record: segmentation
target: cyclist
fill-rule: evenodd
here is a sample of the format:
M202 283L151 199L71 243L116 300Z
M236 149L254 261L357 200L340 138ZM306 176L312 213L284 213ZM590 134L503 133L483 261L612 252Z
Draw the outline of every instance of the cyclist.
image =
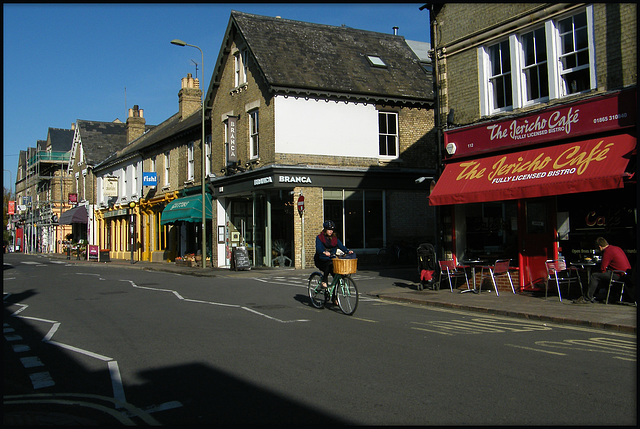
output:
M314 257L314 262L316 267L323 272L322 283L323 288L327 288L328 276L329 274L333 274L333 263L331 258L336 256L336 252L339 248L343 252L352 255L353 251L346 248L340 240L334 235L335 223L330 220L326 220L323 224L323 229L316 238L316 251Z

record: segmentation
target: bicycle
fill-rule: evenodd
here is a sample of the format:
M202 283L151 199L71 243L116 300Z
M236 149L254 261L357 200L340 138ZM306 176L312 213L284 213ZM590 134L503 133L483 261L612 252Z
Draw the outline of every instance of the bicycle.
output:
M322 286L322 280L323 274L318 271L314 272L309 276L308 283L308 292L312 305L316 308L320 309L324 307L328 301L333 302L337 300L338 305L341 311L346 315L352 315L356 311L359 300L359 296L356 284L349 274L337 273L334 266L334 272L331 284L324 288Z

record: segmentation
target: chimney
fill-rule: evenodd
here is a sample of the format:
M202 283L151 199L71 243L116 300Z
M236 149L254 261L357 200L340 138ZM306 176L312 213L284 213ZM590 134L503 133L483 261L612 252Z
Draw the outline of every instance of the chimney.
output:
M181 89L178 94L179 98L179 110L181 121L200 109L201 105L201 98L202 92L200 88L199 81L197 78L193 78L191 73L188 73L186 78L182 78Z
M393 29L393 33L394 35L398 35L398 31L399 27L397 26L392 27Z
M134 140L141 136L145 133L145 124L146 122L143 116L143 109L139 109L139 105L134 105L132 109L129 109L128 117L126 122L127 138L127 144L131 143Z

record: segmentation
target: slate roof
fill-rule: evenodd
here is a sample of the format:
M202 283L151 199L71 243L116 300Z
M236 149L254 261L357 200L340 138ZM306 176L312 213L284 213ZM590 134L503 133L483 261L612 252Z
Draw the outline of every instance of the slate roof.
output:
M160 124L155 126L146 133L129 144L113 153L96 166L96 172L101 168L106 168L115 161L137 152L143 152L153 146L170 142L181 137L184 133L196 130L201 133L202 114L200 108L185 119L181 120L181 114L178 112Z
M51 128L51 126L48 130L48 139L51 143L51 151L67 152L71 150L73 145L74 130L67 129Z
M317 96L327 98L335 97L374 102L387 102L425 105L433 103L432 77L424 71L417 56L407 44L403 36L276 18L232 11L228 27L209 89L218 85L225 57L229 54L230 38L238 30L266 83L272 93ZM384 68L374 67L369 62L367 55L378 56L388 65Z
M96 121L78 120L76 123L79 131L85 157L85 160L88 165L95 165L107 158L113 153L121 149L127 145L127 132L126 124L121 122L106 122ZM146 128L150 129L153 127L147 124Z

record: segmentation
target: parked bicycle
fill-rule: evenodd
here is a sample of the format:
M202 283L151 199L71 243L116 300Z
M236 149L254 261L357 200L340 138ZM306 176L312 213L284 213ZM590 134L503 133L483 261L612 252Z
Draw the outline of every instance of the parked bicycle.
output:
M344 271L350 271L355 272L355 268L344 269L339 265L343 261L357 261L357 259L343 260L337 258L333 260L334 264L334 272L331 284L326 287L322 287L322 280L323 274L318 271L314 272L309 276L308 283L308 292L312 305L316 308L322 309L329 302L337 302L340 309L345 315L352 315L356 311L359 300L359 295L355 281L351 278L350 274ZM348 262L354 267L357 262Z
M413 265L416 261L416 255L415 248L407 245L398 243L399 244L392 244L387 247L381 248L377 253L377 261L379 266L398 265Z

